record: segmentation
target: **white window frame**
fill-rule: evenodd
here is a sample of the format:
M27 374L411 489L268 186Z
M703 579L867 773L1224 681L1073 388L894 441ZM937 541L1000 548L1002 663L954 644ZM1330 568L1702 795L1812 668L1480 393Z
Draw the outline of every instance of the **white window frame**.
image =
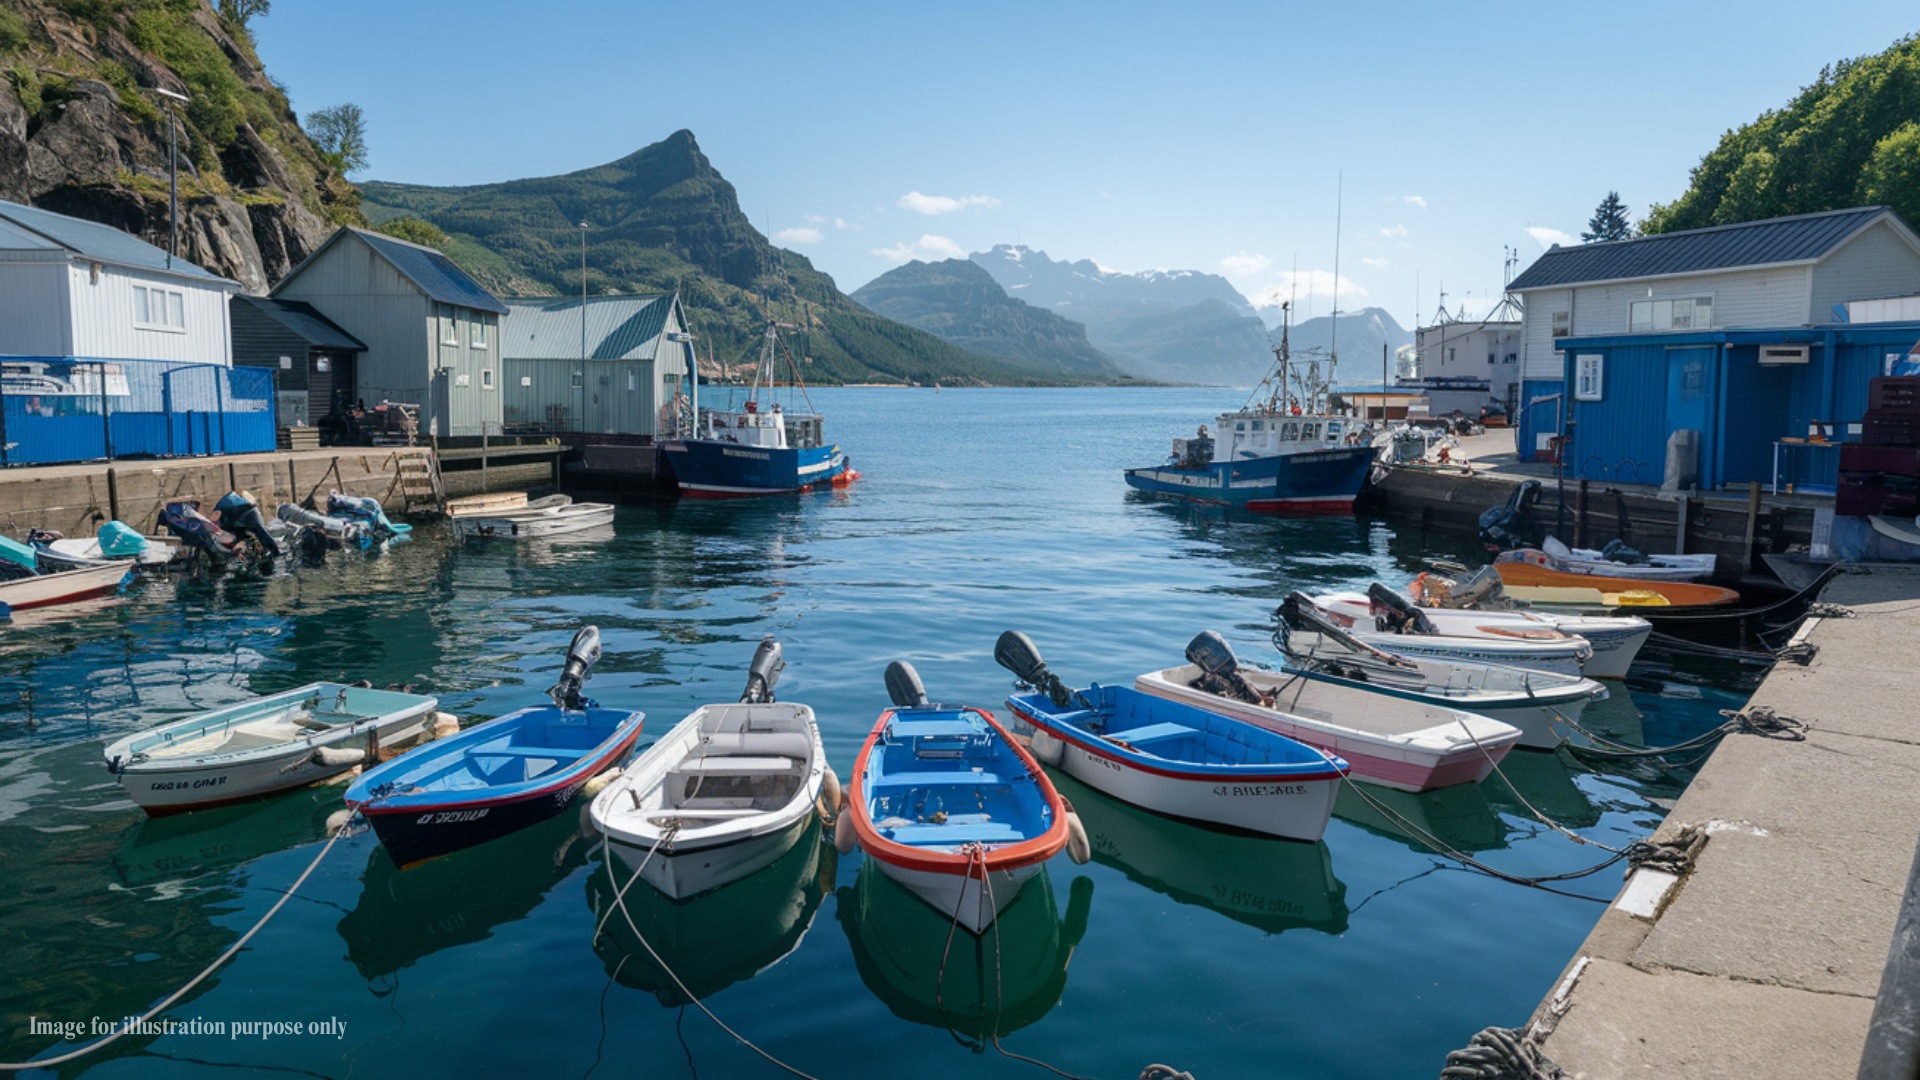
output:
M155 285L133 285L133 291L136 295L134 299L133 324L137 329L152 331L183 334L187 332L185 313L185 293ZM158 302L160 318L156 321L153 317L156 298ZM147 308L147 319L140 318L140 307L143 303Z
M496 388L495 383L494 372L492 368L481 368L481 387L483 391L492 391Z
M470 321L469 343L471 348L484 350L488 348L488 342L487 323L482 319L476 318Z
M1574 382L1573 395L1575 401L1600 401L1604 399L1604 369L1605 353L1581 353L1575 355L1573 367Z
M1715 297L1711 294L1693 296L1649 298L1629 302L1629 333L1688 332L1712 330L1714 317ZM1686 326L1677 325L1673 310L1680 305L1687 305ZM1704 314L1705 325L1700 322Z
M437 311L442 323L440 330L439 344L449 346L459 346L459 338L457 329L456 310L452 305L438 304Z
M1550 313L1550 335L1555 340L1565 337L1571 336L1571 320L1572 314L1570 310L1558 310Z

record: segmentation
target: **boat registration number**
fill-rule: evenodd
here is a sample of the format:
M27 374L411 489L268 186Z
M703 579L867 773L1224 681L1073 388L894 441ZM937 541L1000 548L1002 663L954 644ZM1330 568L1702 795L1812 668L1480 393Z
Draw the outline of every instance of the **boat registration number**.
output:
M158 781L150 784L150 790L155 791L190 790L221 786L226 782L226 775L215 777L207 777L190 780L166 781Z
M1218 796L1229 797L1256 796L1278 796L1301 795L1306 793L1306 786L1301 784L1271 784L1267 785L1220 785L1213 788L1213 793Z
M417 821L418 826L470 822L482 819L490 812L490 807L468 810L435 812L424 814Z

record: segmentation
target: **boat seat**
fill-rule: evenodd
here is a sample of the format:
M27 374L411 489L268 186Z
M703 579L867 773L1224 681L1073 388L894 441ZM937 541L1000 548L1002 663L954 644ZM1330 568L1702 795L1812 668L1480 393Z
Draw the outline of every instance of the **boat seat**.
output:
M587 749L541 747L506 746L477 748L469 752L474 756L528 757L561 760L578 759L587 753Z
M991 772L926 771L883 775L879 780L884 786L895 787L924 786L1005 785L1010 782Z
M687 757L672 770L682 775L757 775L780 774L791 772L800 767L801 761L790 757L742 756Z
M1124 730L1102 732L1107 738L1124 742L1135 747L1158 742L1170 741L1197 735L1204 735L1204 731L1198 731L1191 727L1174 723L1158 723L1137 728Z
M895 827L887 831L888 838L904 845L960 844L970 842L994 843L1017 842L1027 838L1010 824L988 821L975 823L925 824L918 823Z
M703 735L701 741L701 754L708 756L736 755L743 756L775 756L804 759L811 757L813 742L807 734L793 731L756 731L758 732L718 733Z

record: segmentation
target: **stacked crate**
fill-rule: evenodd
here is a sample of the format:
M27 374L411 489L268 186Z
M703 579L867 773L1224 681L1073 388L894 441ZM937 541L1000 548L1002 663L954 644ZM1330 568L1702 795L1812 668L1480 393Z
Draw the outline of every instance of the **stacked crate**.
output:
M1848 516L1890 515L1909 516L1920 514L1920 376L1875 377L1871 383L1869 407L1862 421L1862 443L1842 445L1835 513Z

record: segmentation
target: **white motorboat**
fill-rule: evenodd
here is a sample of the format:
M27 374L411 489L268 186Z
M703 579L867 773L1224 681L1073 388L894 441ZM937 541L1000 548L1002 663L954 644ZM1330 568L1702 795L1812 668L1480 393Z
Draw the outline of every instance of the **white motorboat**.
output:
M1212 631L1201 633L1187 649L1188 665L1140 675L1134 689L1246 721L1347 760L1355 777L1393 788L1416 792L1483 780L1522 737L1516 726L1465 710L1308 679L1294 674L1239 667L1227 643Z
M612 504L594 503L573 503L567 496L556 496L516 509L479 511L459 514L451 519L455 531L462 539L485 538L526 539L567 535L610 524L614 520L615 508Z
M1454 659L1397 655L1374 648L1341 629L1329 615L1300 593L1293 593L1276 613L1275 643L1285 658L1284 671L1303 678L1473 712L1521 729L1520 747L1551 750L1564 741L1582 745L1587 740L1568 722L1577 722L1587 704L1608 699L1607 688L1590 678Z
M153 817L243 800L315 783L354 767L377 762L381 745L392 745L421 735L435 716L436 698L322 682L195 715L117 740L105 750L105 762L130 797Z
M748 685L740 703L703 705L656 742L594 800L589 811L594 826L612 842L612 852L659 891L675 899L694 896L738 880L776 862L805 831L820 799L828 769L813 711L807 705L774 702L771 691L783 664L778 643L768 639L755 654Z
M132 573L132 564L129 560L98 563L76 569L51 573L42 573L0 582L0 605L18 610L63 603L112 591L121 585Z
M179 554L179 546L176 541L154 537L142 537L123 526L113 543L119 544L119 550L108 552L103 545L102 537L107 534L103 526L102 536L41 539L44 534L30 535L40 567L50 572L81 568L105 562L132 562L142 568L158 568L166 565Z
M1389 590L1379 589L1381 595L1342 593L1311 597L1314 604L1328 612L1335 623L1358 640L1380 649L1403 655L1509 665L1579 676L1595 651L1585 639L1570 635L1543 621L1529 623L1512 619L1509 613L1468 613L1468 620L1450 620L1444 628L1433 619L1436 609L1418 608ZM1376 606L1386 613L1375 615Z
M1552 630L1585 640L1592 652L1577 673L1600 679L1623 679L1652 631L1651 621L1634 616L1611 616L1561 612L1422 606L1417 609L1439 634L1473 638L1541 640L1541 630ZM1315 600L1334 614L1359 620L1372 616L1378 630L1383 619L1389 626L1406 616L1396 605L1410 605L1418 601L1386 589L1377 583L1365 595L1339 594Z
M1560 568L1569 572L1657 581L1703 581L1713 576L1716 569L1716 557L1712 554L1645 554L1640 556L1645 562L1632 563L1613 560L1605 550L1572 548L1553 537L1549 536L1544 539L1542 550L1557 561Z

